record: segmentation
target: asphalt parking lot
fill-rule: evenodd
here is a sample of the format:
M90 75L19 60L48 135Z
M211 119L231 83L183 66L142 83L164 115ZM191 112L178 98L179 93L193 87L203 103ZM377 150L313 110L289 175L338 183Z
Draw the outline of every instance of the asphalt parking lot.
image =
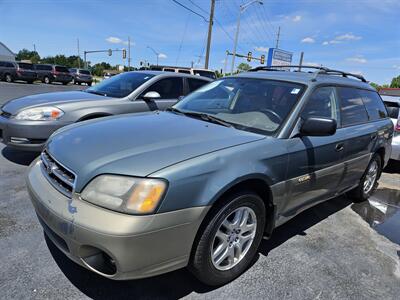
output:
M133 281L117 282L106 279L84 269L69 260L50 242L45 239L30 202L25 186L24 178L27 167L37 154L18 151L0 145L0 298L7 299L59 299L63 298L76 299L88 298L103 299L117 298L142 299L186 298L228 299L399 299L400 292L400 166L393 164L383 173L378 190L368 203L356 204L344 196L333 199L306 211L276 230L271 240L263 240L257 258L247 272L229 284L218 288L210 288L199 283L184 269L153 278ZM0 83L0 104L10 99L33 93L78 89L85 87L72 86L33 84L12 84Z

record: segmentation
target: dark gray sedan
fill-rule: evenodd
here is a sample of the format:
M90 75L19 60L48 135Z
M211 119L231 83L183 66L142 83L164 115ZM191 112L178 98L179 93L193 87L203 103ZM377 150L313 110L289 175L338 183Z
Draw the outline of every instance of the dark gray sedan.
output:
M150 71L141 71L139 72L129 72L118 75L84 91L59 92L35 95L24 97L7 102L0 110L0 135L6 145L25 150L38 151L42 150L44 144L50 135L59 128L77 122L102 117L120 114L159 110L163 110L176 103L179 98L211 81L207 78L177 73L169 73Z

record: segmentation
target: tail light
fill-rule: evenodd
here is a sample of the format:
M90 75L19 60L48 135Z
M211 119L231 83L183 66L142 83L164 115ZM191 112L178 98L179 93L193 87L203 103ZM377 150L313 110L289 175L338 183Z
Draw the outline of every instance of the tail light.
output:
M19 66L16 71L19 75L20 74L22 70L21 69Z
M395 131L400 133L400 117L397 121L397 123L395 127Z

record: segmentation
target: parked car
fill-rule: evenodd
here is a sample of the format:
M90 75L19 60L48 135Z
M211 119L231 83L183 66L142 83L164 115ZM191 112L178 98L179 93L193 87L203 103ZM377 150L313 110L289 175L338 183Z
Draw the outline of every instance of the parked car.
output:
M64 84L62 85L66 85L71 82L73 78L69 71L67 67L63 66L56 65L52 65L38 64L39 65L35 65L38 80L42 81L43 83L50 84L54 82L58 82Z
M10 83L17 80L24 81L30 84L36 80L36 73L32 64L29 63L19 62L0 61L0 79Z
M381 95L382 98L385 104L388 111L389 116L392 120L394 127L394 136L392 142L392 148L391 159L400 161L400 96L389 96Z
M23 150L41 151L45 142L54 131L66 125L90 119L126 113L140 112L152 110L162 110L176 103L180 96L185 95L210 81L206 78L201 78L189 75L147 71L149 72L132 72L122 73L84 91L70 91L32 95L9 101L0 108L0 135L2 130L3 141L6 145Z
M46 234L61 251L74 261L92 271L111 279L128 279L152 276L187 266L197 278L208 285L219 285L229 282L247 269L253 260L263 236L270 237L273 230L304 210L323 201L351 191L354 200L363 201L374 192L382 169L389 159L393 126L379 95L361 76L354 75L362 81L345 78L353 75L323 68L315 73L256 70L215 81L196 90L165 112L150 112L134 115L126 115L90 121L63 128L50 138L41 157L32 163L28 173L27 182L34 207Z
M93 78L89 70L72 68L73 69L69 69L70 73L73 77L72 82L74 84L80 84L85 83L89 86L91 86L93 81Z
M215 80L217 77L215 72L211 70L198 68L187 68L183 67L163 66L155 66L154 65L150 66L151 71L152 70L158 70L168 72L174 72L188 74L206 77Z

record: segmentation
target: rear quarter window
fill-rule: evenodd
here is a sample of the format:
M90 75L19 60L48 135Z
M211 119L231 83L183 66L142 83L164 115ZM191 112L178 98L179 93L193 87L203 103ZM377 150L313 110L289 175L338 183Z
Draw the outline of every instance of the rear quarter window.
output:
M359 90L354 88L343 87L339 87L338 92L340 100L341 108L341 114L342 126L347 126L359 124L367 122L369 120L366 108L364 105L363 98Z
M364 90L359 90L359 92L362 96L363 101L367 111L369 118L370 121L373 121L386 118L388 115L386 108L383 102L377 92Z
M27 63L18 63L19 68L29 70L33 70L34 68L35 67L31 64Z
M60 72L69 73L69 71L66 67L60 66L56 66L55 69L55 71Z

